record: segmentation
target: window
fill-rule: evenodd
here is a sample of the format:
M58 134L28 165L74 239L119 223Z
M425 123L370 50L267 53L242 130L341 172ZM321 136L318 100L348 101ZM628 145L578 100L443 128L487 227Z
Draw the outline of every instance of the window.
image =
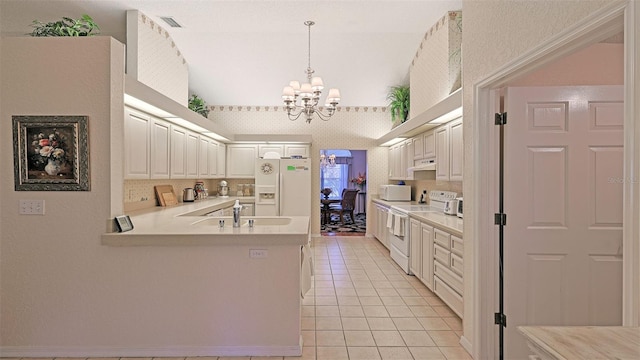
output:
M344 188L348 188L349 164L336 164L334 165L325 167L321 169L321 189L328 188L332 188L332 193L328 196L331 198L337 199L341 198L342 191Z

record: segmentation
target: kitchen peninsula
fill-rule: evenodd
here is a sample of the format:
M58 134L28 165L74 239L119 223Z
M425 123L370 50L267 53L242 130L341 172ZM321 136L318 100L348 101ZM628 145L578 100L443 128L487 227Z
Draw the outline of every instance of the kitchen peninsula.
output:
M278 217L248 216L241 217L241 227L233 227L232 217L211 217L206 214L234 203L236 197L207 199L188 204L143 210L130 213L134 229L124 233L107 233L102 236L102 243L121 255L129 257L134 253L143 263L159 256L165 259L155 274L142 285L157 294L178 292L180 300L174 312L187 315L182 317L171 314L157 314L172 320L164 326L175 326L177 331L187 331L196 345L179 351L180 356L300 356L302 349L301 326L301 296L308 285L310 271L306 249L309 239L309 216ZM254 219L256 226L248 227L248 219ZM198 309L197 317L193 316L193 307ZM219 224L220 219L226 220L223 228ZM166 281L167 274L173 278L171 282ZM158 298L159 303L165 298Z

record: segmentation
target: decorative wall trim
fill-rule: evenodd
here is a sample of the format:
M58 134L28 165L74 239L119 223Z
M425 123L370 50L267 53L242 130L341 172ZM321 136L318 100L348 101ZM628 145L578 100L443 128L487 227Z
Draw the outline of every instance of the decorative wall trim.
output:
M450 11L440 18L425 34L413 59L411 63L411 67L413 67L416 61L420 56L425 45L429 38L439 31L441 27L444 28L448 17L450 21L455 21L456 18L462 14L462 11Z
M139 22L153 30L155 29L160 35L164 34L166 40L171 42L171 47L176 50L175 54L182 62L182 64L186 65L186 61L179 50L176 47L175 43L167 31L159 25L145 15L146 14L139 13Z
M212 105L214 106L209 106L209 110L214 112L235 111L239 112L243 111L254 112L261 112L259 111L268 112L277 112L279 111L286 112L285 106L244 106L216 105ZM379 112L383 113L387 111L387 107L371 106L350 106L342 107L338 106L336 109L337 112L345 111L343 112L372 112L374 113ZM320 107L321 110L324 110L324 107Z

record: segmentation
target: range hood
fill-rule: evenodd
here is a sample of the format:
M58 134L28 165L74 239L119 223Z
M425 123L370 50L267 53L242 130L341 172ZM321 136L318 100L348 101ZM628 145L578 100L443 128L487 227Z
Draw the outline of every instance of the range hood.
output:
M418 171L435 171L436 169L436 164L435 159L424 159L426 160L421 160L412 167L410 167L406 170L415 172Z

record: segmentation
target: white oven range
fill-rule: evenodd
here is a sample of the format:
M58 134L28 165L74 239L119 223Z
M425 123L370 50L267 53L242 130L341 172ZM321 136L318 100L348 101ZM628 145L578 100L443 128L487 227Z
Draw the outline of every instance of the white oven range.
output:
M388 234L390 241L390 256L403 270L407 274L412 275L409 267L411 254L410 253L410 227L409 212L430 212L430 211L442 213L444 209L445 201L456 198L457 193L453 192L433 190L429 193L430 205L391 205L387 223Z

